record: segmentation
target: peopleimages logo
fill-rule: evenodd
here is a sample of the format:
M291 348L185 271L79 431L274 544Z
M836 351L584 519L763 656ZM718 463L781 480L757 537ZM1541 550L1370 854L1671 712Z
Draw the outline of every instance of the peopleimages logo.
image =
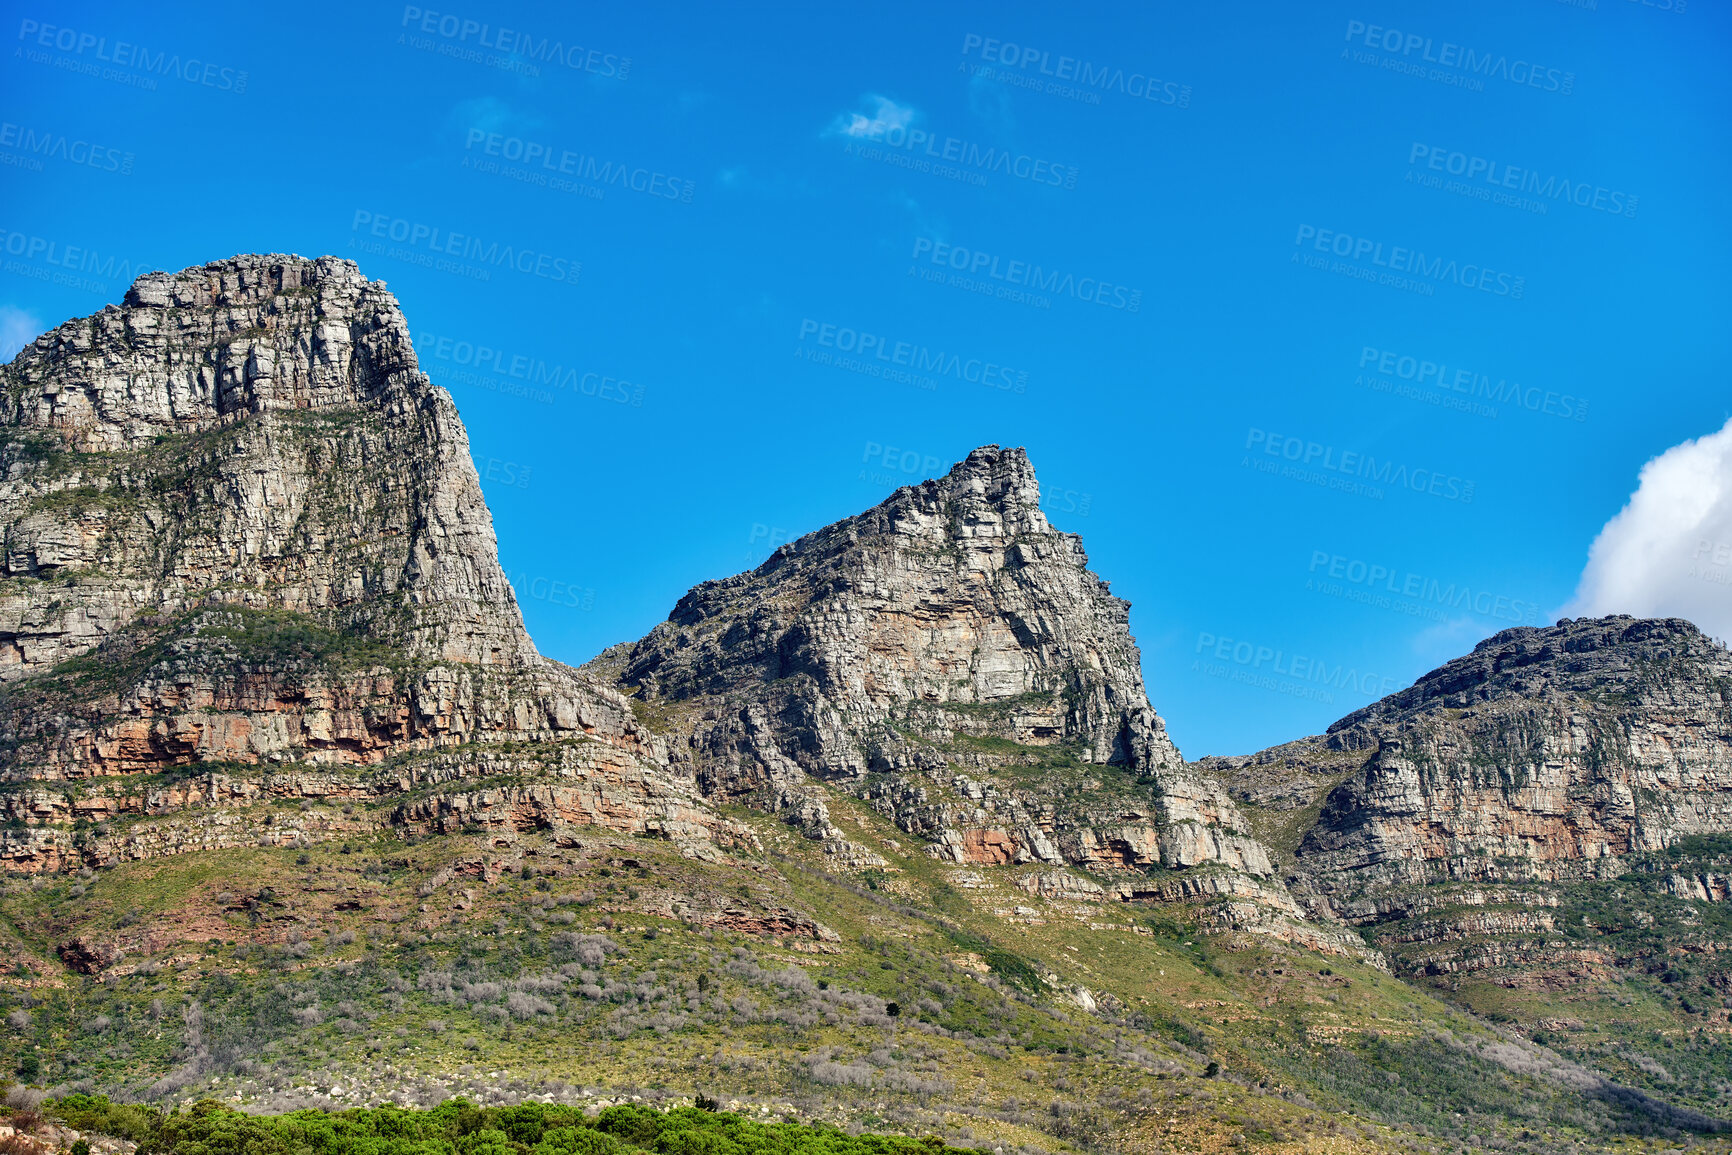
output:
M1312 250L1355 262L1369 260L1371 266L1425 282L1449 283L1513 300L1522 298L1525 288L1525 277L1502 272L1474 263L1463 263L1441 257L1429 257L1422 251L1397 245L1385 246L1384 242L1301 223L1296 233L1294 245L1304 247L1308 240ZM1362 271L1375 275L1375 270L1361 267ZM1293 259L1299 262L1302 254L1295 252Z
M1392 608L1439 620L1442 614L1431 611L1444 609L1471 612L1499 620L1535 625L1542 624L1540 604L1534 601L1514 598L1483 589L1475 590L1470 584L1440 581L1391 566L1319 550L1312 550L1306 590L1340 596L1380 608ZM1416 599L1419 605L1411 608L1391 599ZM1345 582L1350 589L1331 589L1329 582Z
M1521 59L1512 60L1504 54L1481 51L1448 41L1438 42L1427 36L1349 19L1344 40L1389 55L1387 60L1360 60L1359 63L1378 63L1395 71L1424 76L1424 64L1436 65L1463 79L1497 80L1562 95L1571 95L1575 74Z
M108 292L108 281L116 280L129 283L141 274L157 270L159 266L110 254L105 256L90 246L70 245L36 235L0 228L0 252L7 257L2 270L6 273L103 294Z
M1026 393L1027 373L1001 363L932 349L917 343L890 339L874 333L805 318L801 323L797 353L812 361L933 389L939 376L1017 394Z
M1699 542L1687 575L1715 584L1732 585L1732 551L1732 543L1704 539Z
M131 175L134 158L133 153L81 139L4 121L0 123L0 148L21 150L22 155L14 159L13 164L40 172L43 157L106 172Z
M165 51L153 51L144 46L119 39L110 44L106 36L23 18L17 39L27 48L47 49L70 54L79 60L37 59L37 53L29 56L34 62L54 64L67 69L131 83L138 87L154 89L155 83L138 83L139 79L80 62L88 52L90 61L113 65L120 69L136 69L147 74L147 78L173 78L191 84L239 94L245 92L249 72Z
M582 263L532 248L494 241L368 210L355 210L351 231L405 245L407 249L389 250L385 255L466 275L483 274L478 279L489 279L490 269L508 269L554 282L575 285L581 273Z
M538 400L551 399L540 387L563 390L604 401L641 407L645 387L623 379L575 367L552 365L540 358L450 336L421 332L414 337L415 348L425 357L447 362L468 371L442 374L468 384Z
M1337 483L1328 486L1356 491L1365 487L1362 482L1402 489L1471 504L1475 491L1475 482L1433 469L1415 468L1386 459L1381 461L1369 454L1335 447L1253 427L1249 429L1244 448L1290 464L1295 471L1322 471L1315 476ZM1276 472L1274 463L1259 463L1255 457L1247 457L1242 463L1266 472Z
M569 176L603 186L612 185L658 198L690 203L695 189L694 182L673 177L657 171L610 160L602 160L590 155L556 147L548 143L489 132L481 128L470 128L466 135L465 150L469 153L478 152L484 156L541 168L544 173L531 176ZM470 158L465 156L465 166L470 164Z
M1070 189L1075 187L1079 171L1076 167L1053 162L1043 158L949 136L937 136L923 129L911 128L904 124L873 121L858 131L848 133L851 139L843 152L870 156L869 151L859 149L856 142L870 142L911 155L918 153L927 161L965 166L980 173L996 173L1045 185Z
M1412 142L1408 164L1426 172L1441 173L1460 178L1469 184L1463 191L1487 200L1497 195L1513 199L1517 193L1539 198L1542 209L1545 201L1562 201L1576 206L1627 218L1636 217L1639 198L1618 190L1554 175L1544 176L1534 169L1519 167L1441 147ZM1417 180L1411 167L1406 180ZM1439 181L1439 186L1449 191L1457 191ZM1525 207L1518 199L1505 202Z
M1079 277L1070 272L1014 259L1002 259L997 255L920 236L914 243L912 257L918 263L924 258L928 264L1038 292L1064 296L1126 312L1139 312L1143 291L1094 277Z
M1541 389L1500 378L1494 384L1490 376L1467 369L1457 369L1452 372L1445 363L1365 346L1360 355L1359 368L1372 367L1379 374L1477 399L1516 406L1535 412L1568 420L1585 421L1589 408L1589 402L1572 394Z
M982 62L1034 73L1051 79L1042 89L1048 93L1072 98L1102 92L1115 92L1128 97L1181 108L1188 107L1192 91L1189 85L1158 79L1150 74L1102 65L1063 55L1055 57L1046 50L969 33L965 35L962 56L977 55ZM1098 95L1089 103L1099 103Z
M631 59L572 44L552 36L541 36L507 27L494 27L478 20L413 6L405 6L399 27L444 39L446 48L462 50L470 46L542 64L558 64L570 70L623 81L628 77ZM449 56L461 52L443 52ZM474 58L482 59L478 51Z
M1347 690L1369 697L1380 697L1401 689L1400 684L1390 677L1361 671L1338 662L1332 670L1327 660L1298 653L1289 654L1283 649L1200 630L1194 652L1193 671L1224 677L1299 697L1316 697L1324 689ZM1230 663L1240 669L1241 676L1226 669L1210 669L1203 658ZM1295 679L1296 683L1279 684L1256 676L1265 672L1269 675Z

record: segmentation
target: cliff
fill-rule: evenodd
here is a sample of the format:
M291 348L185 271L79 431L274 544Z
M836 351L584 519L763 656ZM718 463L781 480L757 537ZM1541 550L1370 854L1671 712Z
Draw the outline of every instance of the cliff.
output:
M396 766L375 784L352 771L454 746L515 740L583 743L597 775L623 762L660 766L660 753L618 694L536 654L497 559L494 532L452 398L420 373L396 299L346 260L245 256L136 281L122 304L60 326L27 346L0 376L0 520L5 542L0 638L0 803L16 826L0 835L0 861L22 870L156 852L176 838L143 843L102 827L74 839L64 826L275 797L370 793L416 774ZM687 809L690 791L658 772L634 776L654 786L635 800L646 811ZM217 839L251 838L244 824Z

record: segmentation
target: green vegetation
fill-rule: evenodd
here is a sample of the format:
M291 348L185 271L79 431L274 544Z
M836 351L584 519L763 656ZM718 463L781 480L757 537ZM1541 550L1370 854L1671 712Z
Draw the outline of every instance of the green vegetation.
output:
M401 653L356 631L332 628L307 615L285 610L233 606L198 616L192 632L201 639L219 639L230 644L233 661L248 664L264 664L276 669L318 665L337 671L404 664Z
M627 1155L638 1150L670 1155L948 1155L962 1152L934 1135L923 1140L878 1134L851 1135L832 1126L760 1121L711 1109L684 1107L665 1111L637 1104L613 1105L592 1115L577 1107L526 1103L507 1108L484 1108L457 1098L425 1111L386 1107L329 1112L309 1109L276 1116L247 1115L207 1099L164 1115L117 1107L103 1098L75 1095L47 1104L49 1112L74 1126L137 1141L139 1155Z
M65 660L48 671L0 688L0 702L78 705L134 685L153 672L169 672L196 654L206 674L244 673L262 669L292 679L315 673L344 673L382 667L401 674L411 671L409 662L399 649L362 631L334 626L309 615L281 609L261 609L237 604L201 608L168 615L143 617L90 652Z
M1322 957L1261 937L1200 934L1207 911L1137 904L1068 914L1011 886L1011 874L974 875L882 841L898 833L855 799L833 795L831 816L882 848L888 865L852 877L829 874L820 851L767 815L738 810L769 848L769 873L678 857L665 843L604 835L575 850L525 835L503 856L486 831L423 840L353 836L297 849L219 851L120 865L92 876L9 883L0 899L0 945L20 968L0 989L0 1064L38 1084L87 1087L115 1097L63 1096L56 1110L79 1129L146 1137L148 1152L224 1155L228 1133L255 1155L332 1149L327 1133L363 1136L389 1118L420 1119L404 1135L455 1155L535 1155L546 1143L635 1142L588 1121L583 1135L548 1137L587 1107L639 1097L643 1115L713 1127L739 1114L656 1110L701 1096L814 1127L766 1123L762 1143L843 1142L842 1128L944 1136L953 1147L1136 1150L1175 1128L1189 1146L1298 1143L1443 1151L1495 1142L1534 1153L1711 1132L1712 1119L1660 1110L1635 1058L1598 1055L1594 1066L1624 1073L1632 1100L1587 1093L1490 1057L1495 1035L1425 992L1339 955ZM531 1140L500 1121L449 1132L455 1095L490 1113L546 1096L553 1116ZM723 910L815 912L836 940L733 929ZM1644 1043L1640 1054L1704 1094L1688 1100L1713 1113L1709 1066L1726 1059L1692 1038L1699 1068ZM682 1139L682 1122L645 1140L654 1150L733 1150L734 1135ZM229 1111L194 1127L187 1104L204 1094L272 1116L255 1126ZM76 939L108 968L100 979L68 970L64 947ZM338 805L278 806L267 811L342 822ZM155 1107L117 1105L129 1099L183 1108L156 1140ZM995 913L1033 901L1044 918L1011 922ZM1077 987L1093 993L1093 1012L1076 1002Z
M49 1113L61 1121L81 1131L89 1131L142 1143L155 1134L163 1119L161 1110L134 1104L122 1104L111 1102L108 1096L73 1093L52 1101L48 1106Z

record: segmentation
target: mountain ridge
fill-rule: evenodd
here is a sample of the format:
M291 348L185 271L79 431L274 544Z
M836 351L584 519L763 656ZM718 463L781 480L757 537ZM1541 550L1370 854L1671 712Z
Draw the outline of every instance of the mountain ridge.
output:
M1004 1150L1155 1149L1179 1129L1205 1150L1299 1136L1310 1148L1444 1150L1488 1137L1517 1150L1719 1130L1731 1116L1732 966L1732 662L1687 622L1607 617L1505 631L1325 731L1250 755L1183 760L1146 691L1127 606L1091 569L1079 538L1047 523L1027 453L998 445L778 550L753 571L694 586L650 632L575 669L542 657L522 627L454 402L419 369L397 301L349 261L248 255L139 279L122 304L57 327L0 370L0 512L8 579L0 595L0 942L16 966L0 985L12 1035L0 1049L21 1074L171 1102L219 1085L250 1106L359 1105L357 1087L406 1104L455 1093L593 1103L719 1091L851 1126L867 1118L955 1134L960 1111Z

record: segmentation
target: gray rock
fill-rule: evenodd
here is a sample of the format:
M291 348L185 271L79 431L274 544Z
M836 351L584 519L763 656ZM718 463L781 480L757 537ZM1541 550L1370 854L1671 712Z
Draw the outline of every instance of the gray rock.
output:
M247 845L262 836L245 821L153 819L192 807L249 805L269 797L375 797L396 790L401 774L357 778L353 772L414 754L451 750L473 772L477 743L579 741L579 751L548 747L549 778L586 777L584 790L535 799L536 814L591 814L622 829L690 839L694 829L743 836L707 811L620 694L536 653L497 558L495 535L453 399L419 371L396 299L346 260L257 254L137 280L123 303L43 334L0 372L0 510L6 578L0 599L0 781L26 785L0 799L0 810L28 827L0 831L0 865L27 871L215 845ZM67 826L77 817L102 822L150 814L149 829L92 835L75 851ZM133 787L133 780L175 766L213 768L168 790ZM236 777L235 764L259 766L263 773Z
M1231 896L1274 909L1288 923L1300 914L1221 786L1186 765L1146 696L1126 604L1089 570L1079 537L1053 529L1041 511L1038 484L1024 451L990 446L972 452L945 477L898 490L881 505L785 545L755 571L699 585L643 641L611 650L585 668L637 697L706 793L775 809L827 845L847 845L829 819L818 782L863 798L942 859L958 863L1071 865L1119 876L1161 869L1217 873L1212 881L1168 888L1179 899Z
M1687 622L1617 616L1506 630L1398 693L1344 718L1328 731L1327 748L1362 759L1362 764L1329 794L1318 820L1298 846L1299 868L1320 892L1346 894L1371 886L1451 880L1515 882L1588 878L1623 873L1626 856L1660 850L1685 835L1732 832L1732 655Z

